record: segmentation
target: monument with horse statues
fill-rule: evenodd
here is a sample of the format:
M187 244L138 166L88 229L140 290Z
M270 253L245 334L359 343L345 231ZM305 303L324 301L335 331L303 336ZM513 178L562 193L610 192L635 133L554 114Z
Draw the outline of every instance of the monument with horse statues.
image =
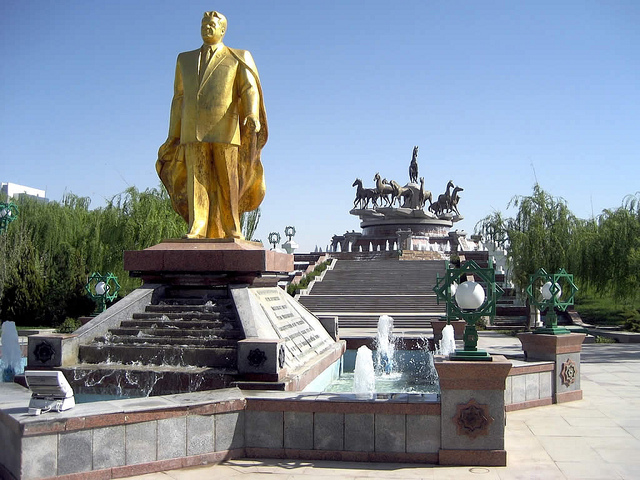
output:
M464 233L449 232L455 223L463 219L458 208L461 193L464 189L449 180L443 193L435 198L431 191L426 189L424 176L419 176L418 157L419 146L414 146L409 167L409 181L403 185L394 180L388 180L378 172L373 176L374 186L366 188L361 178L356 178L352 185L356 189L354 202L350 213L359 217L362 232L347 232L343 235L334 235L331 246L332 251L351 252L363 252L397 250L416 250L440 252L455 251L461 240L465 242Z

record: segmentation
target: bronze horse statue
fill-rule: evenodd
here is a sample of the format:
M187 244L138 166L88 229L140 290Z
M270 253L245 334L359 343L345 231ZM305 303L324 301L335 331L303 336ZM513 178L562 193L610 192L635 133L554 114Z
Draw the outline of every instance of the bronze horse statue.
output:
M451 198L450 205L451 211L455 212L457 215L461 215L460 214L458 210L457 205L460 199L458 192L465 190L461 187L456 186L453 191Z
M447 184L445 193L439 195L437 200L430 205L429 210L432 211L436 215L440 215L447 212L451 210L451 188L455 187L451 179Z
M376 183L376 187L378 194L379 199L385 200L386 206L391 206L392 202L392 198L394 191L393 187L388 183L387 184L386 180L382 180L379 173L375 173L374 180Z
M417 183L418 181L418 166L417 159L419 146L414 146L413 150L412 159L409 168L409 174L410 182Z
M354 208L359 205L359 208L367 209L369 202L372 202L374 208L378 206L376 202L378 195L377 190L368 188L364 188L360 179L356 178L352 186L357 186L356 197L354 203Z

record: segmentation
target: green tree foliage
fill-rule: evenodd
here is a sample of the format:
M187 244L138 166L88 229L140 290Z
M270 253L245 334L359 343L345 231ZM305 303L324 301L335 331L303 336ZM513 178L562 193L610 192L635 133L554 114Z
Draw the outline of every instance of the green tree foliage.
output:
M522 292L528 284L529 275L541 267L551 273L562 267L574 275L583 288L603 296L609 296L619 302L635 302L640 296L640 192L625 197L622 206L616 209L606 209L598 217L588 220L577 219L571 212L563 199L553 197L536 184L531 196L518 196L513 198L508 206L518 208L515 218L505 218L499 211L487 216L476 225L476 231L483 234L485 238L507 250L514 282Z
M44 295L45 289L44 272L36 251L30 239L27 236L15 251L19 256L19 261L15 262L8 270L4 285L5 285L4 294L0 303L3 315L3 320L15 321L21 325L30 326L40 325L44 318Z
M261 215L260 207L255 210L243 213L240 219L241 229L245 239L249 240L253 239L253 236L257 228Z
M123 268L123 251L128 250L140 250L156 244L165 239L182 237L186 232L187 226L181 217L172 209L170 199L164 187L157 189L148 189L140 193L135 187L131 187L110 199L105 208L99 210L99 216L95 238L99 240L94 249L100 256L95 263L100 266L91 270L103 273L111 272L118 277L123 293L128 293L140 285L139 280L130 278Z
M619 300L633 300L639 298L640 284L640 191L634 195L628 195L623 201L623 205L615 210L605 210L593 221L587 223L580 237L582 248L578 257L576 266L581 278L587 285L603 295L610 295Z
M34 324L57 326L67 318L90 314L94 308L93 302L87 300L84 290L88 275L95 271L103 273L112 272L117 276L122 287L120 295L125 295L140 285L140 280L130 278L123 268L123 251L147 248L167 238L181 237L186 231L186 224L172 209L169 198L163 187L141 191L132 187L112 198L105 207L89 210L90 199L68 194L59 202L43 203L29 197L22 197L14 201L20 209L20 216L0 238L0 319L15 320L19 325Z
M515 218L504 218L500 212L495 212L481 220L476 226L476 231L482 233L484 237L507 251L511 264L510 266L514 283L520 291L524 291L529 281L529 276L542 267L549 272L555 272L560 268L569 269L572 264L571 259L576 250L574 240L583 223L572 214L563 199L553 197L536 184L531 196L515 196L507 206L519 209Z

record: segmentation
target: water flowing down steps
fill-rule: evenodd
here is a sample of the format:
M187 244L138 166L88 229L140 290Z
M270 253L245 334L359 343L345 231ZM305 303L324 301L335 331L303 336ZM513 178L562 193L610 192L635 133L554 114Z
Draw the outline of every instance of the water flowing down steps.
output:
M131 319L122 321L119 327L110 329L107 335L97 338L91 344L79 346L80 364L68 369L76 385L80 383L87 387L87 392L98 383L105 389L113 394L126 394L128 389L148 391L155 388L165 391L191 391L205 389L224 388L237 379L237 343L244 335L232 301L226 288L207 289L182 287L169 287L157 305L147 305L145 313L135 313Z
M445 314L445 305L436 303L436 296L432 289L436 285L436 275L444 276L445 269L445 261L421 260L400 261L395 259L384 259L380 260L338 260L333 269L327 271L322 281L315 283L308 295L299 296L299 302L316 315L338 316L340 327L347 328L359 327L366 328L376 328L379 316L385 314L394 317L394 325L398 328L430 328L432 319L437 319Z

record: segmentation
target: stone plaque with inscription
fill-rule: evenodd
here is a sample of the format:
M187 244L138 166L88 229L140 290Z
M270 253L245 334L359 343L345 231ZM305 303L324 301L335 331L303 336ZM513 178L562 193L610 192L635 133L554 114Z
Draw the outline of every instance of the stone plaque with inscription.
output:
M332 346L335 342L323 327L318 319L279 287L232 289L232 294L238 308L238 313L247 337L281 339L285 340L285 365L290 371L295 370L312 358L320 354Z

